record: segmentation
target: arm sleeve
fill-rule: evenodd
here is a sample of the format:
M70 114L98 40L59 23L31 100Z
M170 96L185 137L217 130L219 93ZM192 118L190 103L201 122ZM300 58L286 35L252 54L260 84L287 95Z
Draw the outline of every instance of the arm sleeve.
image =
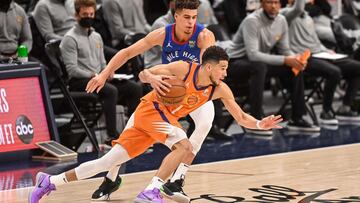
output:
M249 60L254 61L264 62L264 63L272 65L282 65L284 62L284 56L278 55L274 55L266 53L261 52L259 49L259 43L258 24L255 19L249 19L251 18L244 20L244 26L243 33L246 52L249 59Z
M61 54L68 73L71 79L72 78L91 78L93 74L92 72L85 70L82 69L78 67L78 60L77 62L78 56L77 49L77 45L76 41L72 38L67 36L65 36L60 45Z
M47 8L46 5L42 4L38 4L35 8L34 13L34 18L36 25L39 30L41 34L47 42L51 40L52 39L62 39L62 37L54 33L53 25L51 19L51 17Z

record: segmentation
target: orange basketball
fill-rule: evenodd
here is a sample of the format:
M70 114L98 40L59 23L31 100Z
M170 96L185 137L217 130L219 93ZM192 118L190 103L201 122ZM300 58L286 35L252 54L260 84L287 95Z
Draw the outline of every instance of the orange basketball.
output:
M173 79L165 79L163 80L171 85L170 91L165 93L167 94L165 96L161 95L159 95L160 100L166 105L174 105L178 104L182 102L186 94L186 89L184 81L177 78Z

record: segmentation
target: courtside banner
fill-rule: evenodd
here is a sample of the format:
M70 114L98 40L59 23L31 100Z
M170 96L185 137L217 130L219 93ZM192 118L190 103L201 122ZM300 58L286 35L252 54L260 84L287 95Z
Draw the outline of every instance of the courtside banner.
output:
M6 152L38 148L35 144L37 142L50 140L50 135L41 88L38 76L31 76L33 77L4 79L0 81L0 152Z

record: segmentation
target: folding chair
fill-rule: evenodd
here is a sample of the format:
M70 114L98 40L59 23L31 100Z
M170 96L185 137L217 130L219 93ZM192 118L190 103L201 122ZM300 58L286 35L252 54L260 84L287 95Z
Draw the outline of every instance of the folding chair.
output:
M64 132L70 130L67 136L63 135L60 137L62 143L72 149L77 150L86 137L87 136L90 140L93 146L98 153L99 149L98 144L94 132L94 128L103 111L97 95L95 94L89 94L84 91L83 92L71 91L68 90L68 79L66 70L65 66L62 61L59 46L61 40L57 40L52 42L46 43L45 47L46 53L53 65L49 67L56 77L57 78L57 82L66 100L69 104L72 112L74 116L68 124L63 128L65 128ZM65 107L61 104L60 108L62 111ZM74 138L76 135L77 139Z
M309 115L315 125L319 124L314 108L315 105L322 104L322 101L317 101L315 102L311 101L311 100L316 93L319 98L322 98L323 93L321 85L324 81L325 79L321 77L316 77L310 76L306 75L308 76L304 76L305 84L305 107L306 111ZM286 107L287 106L291 104L291 96L287 89L283 87L279 79L280 78L275 78L276 82L274 85L276 85L278 90L279 90L284 101L280 107L276 114L280 114L283 115ZM306 79L311 79L311 81L310 81ZM306 91L309 90L311 91Z

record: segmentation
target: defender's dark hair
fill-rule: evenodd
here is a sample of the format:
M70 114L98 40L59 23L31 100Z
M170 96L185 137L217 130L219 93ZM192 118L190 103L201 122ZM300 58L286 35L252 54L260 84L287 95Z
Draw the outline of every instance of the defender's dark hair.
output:
M96 12L96 0L75 0L74 4L75 6L75 10L78 15L80 11L81 6L82 7L93 7Z
M198 0L175 0L175 11L185 9L198 9L199 5L200 5L200 1Z
M229 56L228 55L224 49L218 46L209 46L205 51L202 56L202 64L205 64L211 61L216 61L214 62L219 63L219 61L224 60L228 61L229 60Z

